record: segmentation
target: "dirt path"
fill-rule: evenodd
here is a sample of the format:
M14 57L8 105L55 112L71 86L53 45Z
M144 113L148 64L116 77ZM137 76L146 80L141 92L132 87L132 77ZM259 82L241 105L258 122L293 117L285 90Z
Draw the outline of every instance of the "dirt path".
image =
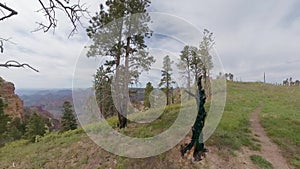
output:
M253 164L249 157L252 155L257 155L261 156L272 164L274 169L294 169L289 165L286 160L282 155L277 145L270 140L259 121L259 113L261 112L262 106L260 106L254 111L250 114L250 118L251 130L254 138L256 138L261 146L261 150L259 151L250 150L249 148L243 147L241 151L236 152L236 157L228 158L229 159L220 158L217 154L217 150L212 148L212 152L208 153L207 160L209 168L239 169L241 168L246 169L259 169L259 167Z
M286 160L282 155L277 145L273 143L267 135L260 123L259 120L259 113L261 112L261 108L263 107L259 106L255 111L250 114L250 122L252 130L252 132L255 138L258 139L261 145L261 151L259 152L259 156L260 155L270 162L273 165L274 169L291 169L293 168L289 166Z
M186 159L182 159L179 155L174 159L180 159L179 161L181 168L187 168L185 169L196 168L223 169L261 169L251 162L250 157L252 155L257 155L261 156L272 164L274 169L294 169L289 165L286 160L282 155L278 146L274 143L268 138L266 133L260 123L259 118L259 114L261 111L262 105L255 110L255 111L250 114L250 118L251 130L253 135L258 141L261 146L261 150L259 151L250 150L248 147L244 147L239 151L235 152L235 156L230 156L226 155L224 156L220 155L218 149L215 147L206 147L209 149L209 153L207 153L206 158L202 161L198 163L193 163L191 162L193 158L191 152L187 154ZM188 143L190 140L189 136L181 143ZM179 146L176 151L180 152L179 151ZM178 154L180 153L173 153Z

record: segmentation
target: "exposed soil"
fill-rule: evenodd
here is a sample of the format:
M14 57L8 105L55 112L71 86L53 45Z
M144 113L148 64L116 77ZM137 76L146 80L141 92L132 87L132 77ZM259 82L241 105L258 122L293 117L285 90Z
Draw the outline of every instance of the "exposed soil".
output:
M277 145L271 141L264 130L259 121L259 114L261 110L261 107L258 107L255 111L251 113L250 117L251 121L250 119L251 124L252 132L255 138L258 139L261 145L261 150L259 154L272 164L275 169L290 169L294 168L290 166L287 162L285 158L283 157L281 152Z
M250 150L248 147L244 147L239 151L235 152L235 155L233 156L227 154L223 155L219 153L221 152L215 147L207 147L210 151L206 154L206 158L200 162L194 163L191 151L184 159L178 160L182 168L199 168L222 169L259 169L259 167L253 164L249 157L252 155L257 155L261 156L268 161L273 165L274 169L293 169L293 167L288 164L286 160L282 155L277 145L271 141L264 130L259 121L259 114L261 110L261 106L254 111L250 115L250 121L252 133L254 138L258 141L261 146L261 150L259 151ZM182 143L189 143L189 138L188 136ZM176 158L180 158L179 154Z
M244 149L238 152L237 151L233 157L231 154L223 154L219 152L221 152L218 148L211 146L205 146L207 147L209 151L206 155L206 156L203 160L199 162L195 162L193 161L193 157L192 155L193 149L186 155L184 159L178 160L181 164L181 168L200 168L219 169L260 169L254 165L250 160L250 155L252 155L248 150Z

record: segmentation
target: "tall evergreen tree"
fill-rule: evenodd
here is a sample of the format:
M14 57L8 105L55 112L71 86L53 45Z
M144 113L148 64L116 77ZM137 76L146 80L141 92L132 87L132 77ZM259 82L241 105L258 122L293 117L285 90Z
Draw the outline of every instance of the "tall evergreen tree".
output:
M30 141L35 142L37 136L44 136L44 135L46 132L46 125L42 118L37 113L33 113L30 117L27 126L26 124L26 128L25 137L30 140Z
M24 122L22 122L22 120L18 117L16 117L12 119L10 123L9 123L7 127L7 131L6 134L9 140L9 141L13 141L16 140L21 139L21 138L25 133L26 129L25 126L26 126Z
M63 105L63 113L61 119L61 126L60 131L62 132L70 130L73 130L77 128L77 124L73 109L72 110L72 106L70 102L66 101L65 101Z
M194 76L195 78L194 80L196 84L197 78L203 71L203 62L198 48L194 46L187 46L189 45L185 46L181 52L179 63L177 65L178 69L182 71L181 72L187 79L187 88L189 89L191 86L192 78L190 77Z
M181 52L180 59L179 58L179 63L177 65L178 69L182 71L179 73L182 73L185 77L187 80L187 88L190 89L191 85L191 65L192 59L190 53L190 46L186 45Z
M150 94L153 90L153 87L151 83L152 82L148 82L146 85L144 97L144 107L150 108L151 104L150 106Z
M94 76L94 86L97 103L100 109L100 111L103 117L106 118L115 115L116 109L114 105L111 103L113 103L111 83L112 79L112 76L109 76L108 72L104 68L104 66L100 66Z
M200 54L199 49L196 47L192 46L190 47L191 63L191 68L194 75L194 84L196 85L198 77L203 73L203 67L204 67L201 55Z
M112 93L114 98L116 108L118 112L119 122L119 127L122 128L126 127L127 123L127 113L129 98L129 92L128 85L132 82L137 80L141 72L149 69L150 65L154 62L154 58L147 53L144 38L151 36L151 32L148 27L147 23L150 21L150 17L147 12L147 8L150 4L150 0L107 0L104 6L102 3L100 6L100 12L95 15L90 22L91 24L87 30L87 34L94 42L90 47L87 55L88 57L97 56L103 56L108 60L104 65L106 70L114 75L114 84L113 89L116 94Z
M198 48L194 46L185 46L181 52L179 63L178 62L177 66L181 71L181 73L185 75L187 79L187 88L191 88L190 82L192 81L191 76L193 75L194 77L194 81L196 84L197 80L197 79L202 73L204 77L205 88L208 93L210 93L209 84L208 84L211 68L212 70L213 66L211 51L214 45L213 33L206 29L204 29L203 33L203 37L200 43Z
M167 55L166 55L163 60L163 64L162 77L160 84L159 82L159 87L165 86L164 87L163 89L165 90L167 98L167 105L171 104L171 99L170 101L171 95L171 91L172 93L171 87L172 89L172 83L175 83L172 80L171 76L172 74L172 69L171 65L175 62L173 61L171 61L170 57Z

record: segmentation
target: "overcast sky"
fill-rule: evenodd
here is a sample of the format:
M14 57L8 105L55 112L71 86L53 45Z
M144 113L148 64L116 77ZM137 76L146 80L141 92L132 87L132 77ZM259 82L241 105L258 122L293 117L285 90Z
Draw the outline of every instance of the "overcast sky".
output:
M216 51L223 64L225 72L230 72L234 74L236 79L246 81L263 81L263 72L266 72L267 81L272 83L279 82L289 77L300 80L300 0L263 0L190 0L186 1L178 0L153 0L149 11L167 13L176 18L173 25L164 27L169 34L172 30L182 30L180 34L186 34L191 33L183 28L181 23L187 22L190 27L195 27L201 30L204 28L208 29L214 33L216 45L215 46ZM37 0L32 0L22 1L12 0L5 3L18 11L18 15L0 22L0 37L5 38L11 38L15 44L5 43L4 53L0 55L0 62L4 62L11 59L28 63L40 70L39 74L29 69L5 68L0 68L0 75L5 79L14 83L17 88L71 88L73 76L77 59L82 53L83 48L87 45L88 41L84 27L74 36L68 39L68 35L71 30L65 17L60 15L58 26L54 33L50 31L47 33L39 32L31 33L38 26L34 23L44 19L41 13L34 12L40 8ZM174 49L166 47L169 51L163 54L173 54L175 59L181 49L175 48L173 44L177 44L174 39L166 38L161 40L156 45L152 45L153 48L164 46L172 46ZM86 5L90 8L91 13L94 14L99 2L88 1ZM160 60L162 56L156 54L157 60ZM141 77L142 80L147 81L147 77ZM150 78L152 74L147 73ZM176 35L180 36L177 31Z

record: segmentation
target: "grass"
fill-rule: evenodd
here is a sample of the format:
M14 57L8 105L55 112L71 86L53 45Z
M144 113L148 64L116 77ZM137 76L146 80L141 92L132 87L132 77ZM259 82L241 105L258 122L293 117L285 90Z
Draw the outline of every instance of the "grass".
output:
M76 129L78 130L69 131L65 133L61 134L57 133L51 133L42 138L41 138L40 142L32 143L26 140L20 140L7 144L2 148L0 150L0 156L1 162L0 166L9 166L13 163L22 162L25 168L40 168L52 159L59 159L61 154L62 150L67 148L73 143L81 139L85 135L81 129Z
M299 148L300 140L300 135L299 131L300 125L300 88L291 88L267 85L260 83L237 83L229 82L227 92L227 100L224 113L219 125L213 135L205 144L215 146L219 149L221 153L229 156L234 155L234 152L241 149L241 147L246 146L253 150L260 150L259 142L251 135L249 119L249 114L255 110L258 106L262 105L261 121L269 137L279 145L285 156L291 164L299 168L300 166L300 152ZM25 140L21 140L10 143L0 149L0 168L9 168L13 163L24 168L92 168L93 164L101 168L166 168L179 167L173 153L179 150L164 153L156 157L152 157L143 159L129 159L122 157L118 157L103 150L93 143L87 136L82 129L78 129L61 134L57 133L51 133L40 139L39 143L31 143ZM165 109L158 119L149 124L141 124L130 122L128 128L120 130L124 134L135 137L150 137L166 130L172 125L179 113L180 105L171 105ZM86 127L87 130L96 132L101 128L102 124L98 123ZM117 121L117 117L113 117L106 120L112 127L116 128ZM264 163L261 157L253 156L251 160L258 165ZM136 119L143 120L142 116L132 115L132 119ZM146 115L152 112L144 112ZM207 111L210 105L207 104Z
M272 164L268 161L266 160L262 157L258 155L251 155L250 157L251 161L262 169L273 169L273 168Z
M213 145L218 145L220 149L229 149L237 150L242 146L246 146L253 150L260 150L260 145L255 139L251 137L249 129L249 113L261 104L263 108L260 114L260 121L271 140L277 144L280 148L284 157L288 159L289 163L298 168L300 168L300 113L300 87L277 86L260 83L228 83L229 89L228 87L227 103L225 109L222 120L212 138L207 142Z
M259 150L260 146L256 140L252 137L250 127L249 118L249 114L255 110L259 106L260 102L259 99L252 99L260 95L259 88L256 87L260 85L259 83L235 83L229 82L227 92L227 103L224 111L223 116L218 127L212 137L208 141L208 145L215 145L221 150L230 151L232 154L235 150L239 150L242 146L246 146L254 150Z
M158 111L163 111L162 115L151 123L130 123L128 127L120 131L124 134L133 137L145 138L154 136L166 130L167 129L174 123L175 119L176 119L181 107L180 104L175 104L177 105L173 105L167 106L164 110L160 110ZM139 118L140 119L139 117L135 117L135 118ZM145 114L148 113L147 111Z
M278 144L282 151L284 156L289 160L289 163L299 168L300 168L300 120L300 87L274 86L267 86L267 88L264 92L264 106L260 118L262 124L266 131L268 135L274 142Z

